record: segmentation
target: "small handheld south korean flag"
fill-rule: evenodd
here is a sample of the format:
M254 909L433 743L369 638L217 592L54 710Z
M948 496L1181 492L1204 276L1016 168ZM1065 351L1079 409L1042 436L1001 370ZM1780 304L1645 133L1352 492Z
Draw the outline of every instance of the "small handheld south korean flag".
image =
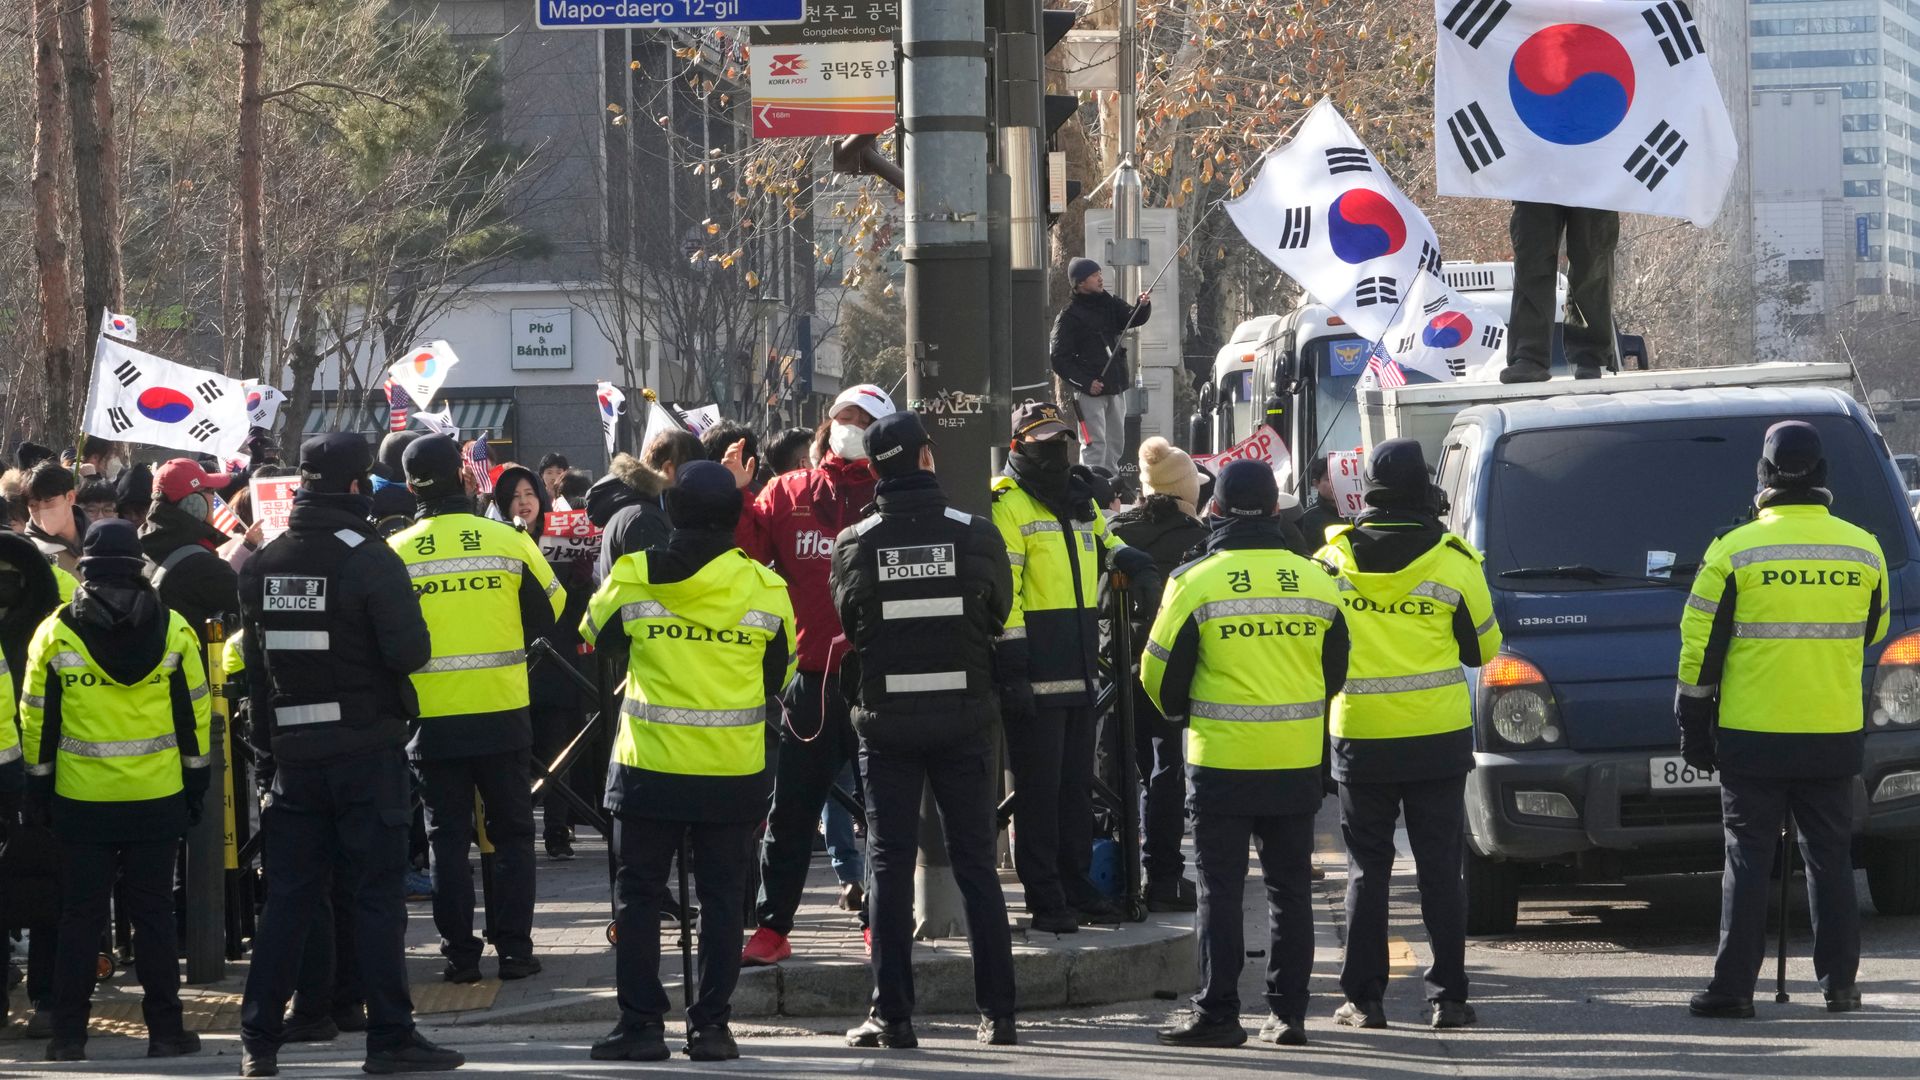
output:
M103 336L97 339L92 379L82 429L87 434L114 441L143 443L225 457L241 452L249 432L246 387L239 381L213 372L177 364Z
M102 316L101 332L128 342L138 342L138 329L137 322L133 316L107 311Z
M1401 369L1402 384L1408 371L1442 382L1469 377L1469 372L1481 372L1497 359L1496 369L1504 364L1507 331L1504 315L1474 302L1431 275L1420 275L1392 328L1381 343L1388 359ZM1380 379L1380 385L1399 385Z
M387 378L404 390L413 407L426 408L444 384L453 366L459 362L459 358L445 340L435 340L415 347L388 369Z
M624 393L609 381L599 381L596 387L596 403L609 458L615 453L619 417L624 410Z
M1704 228L1717 217L1738 158L1737 142L1698 27L1684 0L1435 0L1439 24L1435 80L1435 120L1439 194L1539 202L1686 218Z
M286 394L276 387L262 383L250 381L245 384L250 425L256 428L271 429L286 398Z

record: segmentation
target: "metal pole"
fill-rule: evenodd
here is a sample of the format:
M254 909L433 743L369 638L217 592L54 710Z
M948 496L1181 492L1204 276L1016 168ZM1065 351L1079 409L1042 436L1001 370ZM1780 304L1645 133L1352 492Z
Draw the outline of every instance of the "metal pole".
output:
M1002 0L995 54L999 125L998 142L1000 170L1010 183L1007 208L1007 258L1011 295L1008 332L1011 348L1007 366L994 372L996 441L1003 444L1010 435L1011 386L1042 382L1048 378L1047 200L1044 184L1045 87L1041 30L1041 0Z
M985 5L936 0L909 0L903 11L901 128L905 178L908 362L906 396L912 407L927 412L938 402L943 410L929 418L949 496L960 510L988 514L992 425L989 415L991 340L983 313L990 312L988 139L989 113ZM944 848L922 844L922 865L916 876L916 924L921 935L948 933L963 922Z
M186 833L184 939L182 943L186 962L185 981L191 985L217 982L225 976L226 843L226 820L222 808L203 805L201 820ZM208 745L200 750L209 757L210 795L228 788L226 753L227 726L224 709L213 712ZM223 622L210 619L205 628L208 642L217 646L226 639Z
M1137 137L1136 91L1138 50L1137 29L1137 0L1120 0L1120 23L1118 43L1118 167L1113 181L1114 243L1107 261L1120 269L1118 296L1132 305L1142 289L1141 269L1147 262L1146 246L1140 235L1142 188L1135 161ZM1137 329L1130 329L1124 335L1125 345L1137 376L1140 362Z

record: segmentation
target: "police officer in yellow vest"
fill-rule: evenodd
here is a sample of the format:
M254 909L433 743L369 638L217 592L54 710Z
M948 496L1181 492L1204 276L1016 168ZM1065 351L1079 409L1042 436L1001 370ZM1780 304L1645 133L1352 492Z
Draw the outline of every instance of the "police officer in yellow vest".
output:
M209 783L210 695L198 637L179 614L167 611L144 576L142 548L131 524L107 519L88 529L79 566L82 582L74 598L41 624L30 647L22 704L22 741L28 776L28 817L51 823L62 850L62 909L55 966L53 1036L47 1050L48 1061L83 1061L100 936L108 927L109 899L119 878L121 902L136 931L136 969L142 988L150 1057L171 1057L198 1051L199 1037L183 1029L173 895L174 867L182 833L200 817Z
M1108 530L1086 483L1070 474L1077 443L1054 403L1028 401L1014 411L1012 444L1004 476L994 478L992 519L1007 544L1013 575L1014 604L1004 630L1012 662L1002 670L1019 671L1018 649L1024 647L1030 680L1004 679L999 687L1015 794L1015 861L1035 930L1074 933L1081 922L1117 923L1124 917L1118 905L1099 894L1089 879L1093 825L1092 800L1098 629L1098 585L1104 561L1143 587L1157 575L1151 555L1120 543Z
M616 976L620 1021L590 1052L594 1060L665 1061L664 1018L671 1005L660 980L660 908L670 864L684 842L690 842L700 907L698 996L688 1012L685 1051L695 1061L722 1061L740 1056L728 1026L731 996L739 977L754 829L764 817L773 787L768 706L795 674L794 616L786 585L777 574L747 557L733 542L743 500L731 473L718 463L699 461L683 466L664 498L673 529L666 546L622 557L590 603L582 638L601 652L626 651L629 664L606 796L618 852L616 895Z
M1332 528L1320 557L1339 572L1339 589L1354 644L1346 688L1332 703L1332 773L1339 786L1342 826L1350 861L1346 905L1347 947L1340 982L1346 1001L1335 1014L1336 1024L1370 1029L1386 1026L1382 1000L1389 974L1388 905L1396 820L1402 812L1419 880L1422 915L1435 961L1424 975L1432 1028L1452 1028L1474 1023L1465 968L1465 894L1461 876L1465 778L1473 766L1471 699L1464 668L1485 665L1502 642L1479 552L1444 528L1437 516L1441 504L1417 441L1397 438L1378 444L1366 460L1366 510L1352 527Z
M1883 549L1871 533L1830 515L1826 463L1817 429L1793 420L1769 428L1758 470L1757 518L1721 536L1707 549L1682 616L1676 709L1685 761L1700 771L1720 770L1726 850L1719 945L1710 987L1689 1002L1693 1015L1717 1018L1752 1017L1754 987L1764 959L1770 876L1786 814L1798 825L1814 929L1813 967L1831 1013L1857 1010L1860 930L1851 854L1854 779L1862 770L1864 650L1889 630Z
M1282 1045L1302 1045L1314 948L1311 872L1315 813L1325 795L1322 776L1326 701L1346 680L1349 637L1334 583L1323 567L1291 552L1277 517L1279 488L1265 463L1235 461L1217 480L1207 555L1174 571L1141 660L1141 685L1170 721L1185 724L1188 794L1199 881L1198 931L1201 980L1189 1018L1157 1035L1168 1045L1230 1047L1246 1042L1237 987L1244 958L1242 903L1250 838L1259 850L1268 898L1267 1004L1271 1012L1260 1037Z
M455 441L435 434L410 443L403 458L408 485L419 501L418 522L388 540L404 561L432 638L432 658L411 677L419 702L419 719L407 748L423 782L433 882L433 915L447 962L443 977L456 984L479 981L482 943L473 933L474 893L468 850L474 838L475 789L485 805L485 832L495 851L489 931L502 979L525 978L541 970L532 952L531 931L535 898L534 823L529 777L532 742L525 643L550 629L564 605L565 593L532 539L508 524L476 516L463 485L464 463Z

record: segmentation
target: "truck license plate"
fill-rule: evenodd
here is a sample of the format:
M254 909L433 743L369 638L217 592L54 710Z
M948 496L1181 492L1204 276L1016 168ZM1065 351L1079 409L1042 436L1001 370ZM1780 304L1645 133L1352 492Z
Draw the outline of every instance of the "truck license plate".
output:
M1655 791L1672 790L1693 790L1716 789L1721 786L1716 772L1702 772L1687 764L1682 756L1651 758L1649 764L1650 769L1651 789Z

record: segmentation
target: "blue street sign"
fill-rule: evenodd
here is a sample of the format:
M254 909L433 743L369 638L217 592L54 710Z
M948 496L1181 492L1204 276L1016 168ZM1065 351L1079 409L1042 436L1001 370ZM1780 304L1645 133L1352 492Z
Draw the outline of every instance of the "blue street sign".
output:
M674 26L718 26L799 23L805 20L805 0L536 0L536 26L551 29L577 29L634 28Z
M1856 236L1857 258L1866 259L1869 253L1869 218L1865 215L1856 215Z

